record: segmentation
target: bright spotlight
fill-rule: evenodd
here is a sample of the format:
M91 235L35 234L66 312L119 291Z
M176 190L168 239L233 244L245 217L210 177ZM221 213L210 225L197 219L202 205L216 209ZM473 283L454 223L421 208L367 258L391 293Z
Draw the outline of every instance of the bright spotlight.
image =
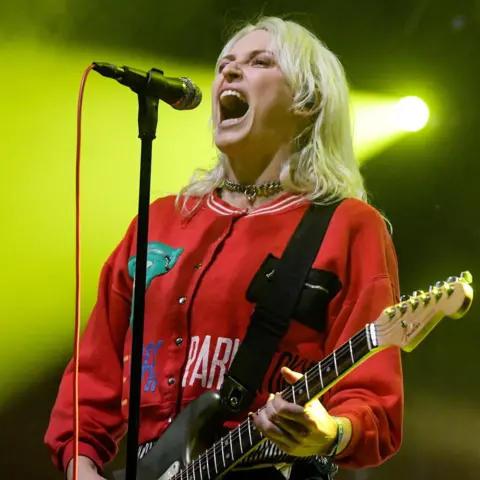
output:
M418 97L409 96L402 99L396 104L396 111L397 123L401 129L410 132L414 132L423 128L427 123L429 116L429 111L427 105Z

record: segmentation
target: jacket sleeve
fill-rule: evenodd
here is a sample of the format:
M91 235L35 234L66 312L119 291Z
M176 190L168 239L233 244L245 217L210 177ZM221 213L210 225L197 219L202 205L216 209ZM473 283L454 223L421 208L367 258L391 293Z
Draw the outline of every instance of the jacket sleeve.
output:
M132 285L127 270L127 264L129 252L128 242L124 239L112 254L104 266L100 276L97 300L81 340L79 354L79 454L91 458L101 470L104 463L111 460L117 452L117 443L126 431L126 424L121 413L121 405L124 343L129 324ZM45 437L45 442L51 452L54 464L62 470L66 469L74 454L73 435L73 364L71 360L63 376Z
M348 418L352 424L352 437L346 449L337 457L336 462L340 467L348 469L360 469L379 465L395 454L400 447L402 436L403 414L403 382L400 350L396 347L390 347L369 358L336 384L326 395L324 402L326 409L331 415ZM382 217L372 209L363 217L357 218L357 224L349 239L349 253L343 276L344 293L333 300L330 311L329 330L325 345L326 355L338 348L367 324L376 320L385 308L398 302L399 292L397 262L393 244Z

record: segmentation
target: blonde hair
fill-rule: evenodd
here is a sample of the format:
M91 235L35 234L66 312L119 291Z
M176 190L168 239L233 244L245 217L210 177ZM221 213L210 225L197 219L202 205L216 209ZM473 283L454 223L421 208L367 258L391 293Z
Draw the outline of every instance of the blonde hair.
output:
M254 24L248 24L231 37L220 54L219 60L226 55L234 43L254 30L266 30L270 36L271 48L283 73L293 92L292 109L309 117L308 125L295 140L294 153L281 169L280 180L285 191L306 195L311 200L319 204L327 204L340 199L352 197L367 201L362 177L354 154L350 113L350 100L348 86L343 67L335 55L316 37L304 27L295 22L273 17L264 17ZM225 177L226 156L219 151L217 166L209 170L196 170L189 184L180 191L177 201L182 197L185 201L190 197L203 197L220 187Z

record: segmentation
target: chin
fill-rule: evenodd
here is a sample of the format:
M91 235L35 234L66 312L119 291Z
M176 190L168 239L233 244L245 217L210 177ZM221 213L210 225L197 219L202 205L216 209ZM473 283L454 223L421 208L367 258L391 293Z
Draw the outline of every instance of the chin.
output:
M242 121L236 124L225 125L221 123L215 127L214 141L218 149L228 156L236 156L242 151L248 150L248 146L251 132L251 122L248 118L244 118Z

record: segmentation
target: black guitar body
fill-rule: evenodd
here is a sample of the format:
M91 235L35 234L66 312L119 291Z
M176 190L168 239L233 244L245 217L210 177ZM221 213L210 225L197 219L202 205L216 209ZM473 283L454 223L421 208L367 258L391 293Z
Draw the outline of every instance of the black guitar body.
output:
M213 445L222 432L224 422L227 418L227 412L220 402L220 396L218 392L207 392L188 405L176 418L151 450L138 462L137 473L137 480L168 480L185 467L195 458ZM125 480L125 470L118 470L106 477L112 480Z

